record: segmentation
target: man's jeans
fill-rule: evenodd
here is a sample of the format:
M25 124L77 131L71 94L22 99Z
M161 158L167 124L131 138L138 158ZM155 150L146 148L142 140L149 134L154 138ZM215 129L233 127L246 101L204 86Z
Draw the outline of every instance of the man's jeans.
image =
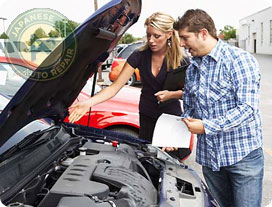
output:
M240 161L233 165L225 167L221 167L219 171L213 171L209 168L204 166L202 168L204 177L213 195L220 205L220 207L261 207L262 193L262 185L264 170L264 160L263 151L261 147L253 151Z

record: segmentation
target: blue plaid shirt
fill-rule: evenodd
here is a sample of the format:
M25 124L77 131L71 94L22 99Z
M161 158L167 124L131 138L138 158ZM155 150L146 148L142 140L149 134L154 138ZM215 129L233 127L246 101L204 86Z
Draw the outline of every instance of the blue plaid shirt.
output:
M214 171L219 171L221 166L229 166L241 160L252 151L263 146L261 123L261 117L259 108L260 88L260 80L261 76L258 64L255 58L247 52L235 47L233 47L219 40L215 48L207 55L203 57L194 57L186 73L186 82L183 97L184 112L183 116L200 119L204 122L205 134L198 135L196 156L196 160L199 164L209 167Z

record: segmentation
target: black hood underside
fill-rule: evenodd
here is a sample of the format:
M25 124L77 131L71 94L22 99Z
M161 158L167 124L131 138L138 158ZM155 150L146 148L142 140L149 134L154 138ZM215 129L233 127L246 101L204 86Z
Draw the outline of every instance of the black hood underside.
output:
M113 0L98 10L92 15L65 39L62 44L57 47L41 64L34 72L40 74L46 70L44 66L51 62L54 58L60 56L58 60L47 69L48 74L53 77L44 81L42 76L33 78L29 78L19 90L0 115L0 147L17 131L24 126L34 120L42 118L52 118L56 121L62 121L67 115L67 109L74 101L89 78L96 72L99 65L105 61L109 54L117 44L119 40L128 28L138 20L141 10L141 0ZM63 51L61 56L59 51Z

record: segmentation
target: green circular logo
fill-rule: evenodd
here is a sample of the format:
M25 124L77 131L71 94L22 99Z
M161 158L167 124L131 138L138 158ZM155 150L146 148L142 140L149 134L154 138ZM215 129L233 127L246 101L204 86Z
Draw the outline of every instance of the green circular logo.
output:
M42 9L31 9L21 14L13 20L7 31L8 39L5 40L6 47L12 46L12 51L8 48L6 51L6 55L10 60L11 64L15 59L20 59L26 67L33 69L23 71L20 67L20 71L14 64L13 68L15 72L23 77L41 81L49 80L60 76L69 68L73 61L76 54L76 39L71 29L71 22L62 14L54 10L41 8Z

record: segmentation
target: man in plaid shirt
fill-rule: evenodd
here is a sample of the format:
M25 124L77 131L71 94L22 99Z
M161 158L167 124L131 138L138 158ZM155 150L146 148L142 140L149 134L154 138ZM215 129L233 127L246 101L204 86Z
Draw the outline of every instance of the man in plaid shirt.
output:
M198 135L197 145L196 160L201 165L205 179L212 193L222 207L260 207L262 198L262 186L264 162L262 146L263 144L261 122L261 117L259 108L260 90L260 72L258 64L255 58L247 52L218 40L214 23L211 17L203 10L198 9L194 10L189 10L175 22L174 28L178 30L181 42L180 44L188 50L193 57L186 73L186 79L183 97L184 111L184 121L191 132Z

